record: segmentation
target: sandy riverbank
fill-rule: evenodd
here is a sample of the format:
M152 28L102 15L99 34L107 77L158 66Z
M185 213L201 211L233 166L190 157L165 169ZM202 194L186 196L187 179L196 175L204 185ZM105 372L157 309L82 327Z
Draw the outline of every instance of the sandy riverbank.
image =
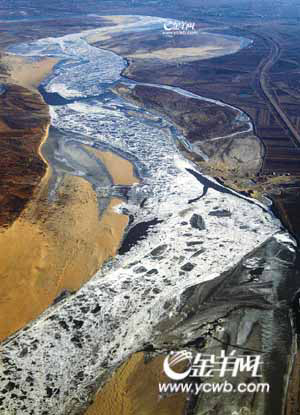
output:
M112 200L109 207L100 221L96 196L90 184L81 178L67 176L59 188L57 201L50 205L45 198L45 189L39 189L37 198L33 199L20 217L8 229L0 231L0 273L3 277L0 289L0 313L2 317L0 327L0 339L2 340L20 328L43 312L63 290L75 291L96 272L104 261L115 254L121 240L128 221L127 217L116 213L113 208L122 201L116 199Z
M48 58L42 59L38 61L31 61L27 58L15 55L5 55L1 58L1 62L8 67L9 74L10 74L6 81L8 83L16 84L31 89L36 89L45 78L50 74L54 67L59 61L59 59L53 58Z
M47 171L36 191L34 196L20 216L9 228L0 230L0 274L4 276L0 289L0 315L3 316L0 326L0 339L2 340L41 314L64 289L70 292L78 290L101 266L109 258L116 254L128 222L128 217L117 213L114 208L123 201L119 199L112 199L108 208L100 219L97 198L90 183L82 178L66 175L58 190L56 201L48 203L48 182L51 176L51 166ZM106 164L116 184L132 184L139 181L134 175L131 163L112 153L95 150L85 146ZM46 141L47 133L42 142ZM42 159L46 162L39 149Z
M144 358L144 353L136 353L126 362L119 368L108 382L96 396L94 402L86 412L85 415L98 415L102 414L109 415L180 415L184 413L187 394L177 393L169 396L159 397L158 386L159 382L169 382L163 372L163 361L165 356L158 356L145 363Z

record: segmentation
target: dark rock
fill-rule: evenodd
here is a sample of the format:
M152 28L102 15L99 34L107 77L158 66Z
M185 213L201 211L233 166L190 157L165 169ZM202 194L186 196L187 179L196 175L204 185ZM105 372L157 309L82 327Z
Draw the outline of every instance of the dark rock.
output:
M53 389L47 386L46 389L47 397L50 398L52 397L53 393Z
M15 383L14 383L10 381L9 381L6 386L7 391L12 391L15 387L16 386Z
M73 328L76 329L80 329L83 325L83 321L81 320L74 319L73 324Z
M76 335L72 337L71 340L75 345L77 347L81 349L82 349L82 346L81 341L79 337L79 336Z
M138 273L142 273L147 271L147 269L143 266L141 266L136 268L135 267L134 272Z
M101 309L101 308L98 303L93 310L90 311L94 314L98 313Z
M59 323L60 326L67 331L69 331L69 327L67 323L63 320L60 320Z
M170 301L166 301L163 307L166 311L168 309L172 306L172 302Z
M188 262L189 263L184 264L181 268L181 270L188 272L192 270L194 267L194 265L193 264Z
M132 262L128 264L128 268L130 268L138 264L139 262L140 261L136 261Z
M28 353L28 348L26 347L24 347L21 351L19 355L21 357L23 357L27 355Z
M151 253L152 256L157 256L162 255L165 251L168 245L164 244L166 245L161 245L152 250Z
M197 257L206 251L207 250L203 248L199 250L193 254L191 258Z
M249 226L247 225L240 225L240 229L249 229Z
M259 267L255 269L253 269L249 271L250 275L254 277L261 276L264 270L264 267Z
M145 352L154 352L155 350L154 346L152 344L148 343L146 343L145 345L144 343L143 350Z
M143 208L144 207L147 200L147 198L144 198L142 202L140 204L140 208Z
M203 244L203 241L189 241L191 242L187 242L186 245L189 246L193 246Z
M80 381L82 382L84 379L84 373L85 372L81 371L77 373L76 378Z
M192 227L200 230L204 230L205 228L205 223L202 217L198 214L193 214L190 220L190 223Z
M53 304L56 304L68 297L72 294L71 292L67 290L64 290L54 299Z
M156 269L152 269L148 271L147 274L148 275L154 275L158 274L158 270Z
M223 209L219 209L221 210L215 210L210 212L209 215L209 216L222 217L231 217L232 215L232 214L229 210Z

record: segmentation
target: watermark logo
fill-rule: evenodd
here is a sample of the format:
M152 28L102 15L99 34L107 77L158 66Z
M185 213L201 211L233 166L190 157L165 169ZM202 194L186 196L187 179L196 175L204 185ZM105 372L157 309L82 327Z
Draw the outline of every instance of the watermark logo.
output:
M253 377L262 377L261 372L262 362L261 355L237 355L235 349L229 354L227 356L224 349L218 356L210 354L198 353L193 356L191 352L183 350L179 352L172 352L165 358L163 366L164 372L171 380L178 381L186 379L187 377L194 378L208 378L217 375L221 377L228 375L232 377L237 377L239 373L246 372ZM180 372L177 364L186 361L186 366L183 372Z
M179 352L171 352L164 360L163 368L165 373L169 378L173 380L178 381L182 380L188 377L192 369L192 361L193 357L191 352L185 351L181 351ZM186 361L187 361L189 365L187 369L183 372L178 372L173 369L175 367L180 363Z
M193 382L159 382L158 387L160 397L165 394L186 393L192 395L198 395L202 393L213 393L217 394L224 393L268 393L270 390L270 386L268 383L264 383L250 382L246 383L244 382L235 384L226 380L218 383L204 382L199 383ZM247 413L246 410L234 415L243 415Z
M172 352L164 359L163 366L163 371L171 381L159 383L159 394L186 393L196 395L203 393L268 393L271 386L267 383L261 383L257 381L262 377L262 364L261 355L238 355L235 349L227 355L223 349L219 355L200 353L193 354L189 351L183 350L184 351ZM247 372L247 382L239 383L235 380L229 381L226 379L218 383L210 382L209 379L217 375L221 378L228 377L237 378L238 374ZM233 414L240 415L248 414L248 408L245 407L237 413L233 411ZM255 378L250 382L250 377Z
M163 34L168 35L166 36L187 35L194 35L198 33L196 29L196 23L194 22L186 21L170 20L164 23L164 29Z

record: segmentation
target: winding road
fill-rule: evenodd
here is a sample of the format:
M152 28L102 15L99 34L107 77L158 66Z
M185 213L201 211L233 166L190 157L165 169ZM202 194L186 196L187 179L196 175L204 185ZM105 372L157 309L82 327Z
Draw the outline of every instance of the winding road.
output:
M269 84L268 75L273 65L277 62L281 55L281 48L278 42L277 42L270 36L266 37L261 35L257 33L253 33L262 39L270 45L270 51L269 55L264 58L260 63L256 71L255 76L255 82L257 89L261 95L267 102L285 126L289 131L292 139L296 147L300 147L300 135L299 131L295 128L273 95Z

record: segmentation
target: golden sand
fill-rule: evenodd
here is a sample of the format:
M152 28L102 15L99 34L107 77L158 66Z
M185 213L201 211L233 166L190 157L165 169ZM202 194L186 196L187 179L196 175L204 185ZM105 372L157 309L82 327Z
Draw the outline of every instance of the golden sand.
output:
M158 391L158 382L168 382L166 377L162 372L164 355L152 359L149 363L144 363L144 353L136 353L126 362L119 368L108 382L96 396L94 403L90 406L84 415L183 415L187 395L178 393L167 397L160 398Z
M110 151L101 151L92 147L84 146L86 150L93 154L100 159L109 171L113 179L114 185L131 185L139 182L139 180L135 177L132 163Z
M81 178L66 175L58 190L56 202L48 203L48 182L51 176L51 168L42 154L41 149L48 136L47 128L38 151L41 158L47 165L47 171L35 192L34 196L20 216L10 227L0 229L0 274L2 281L0 288L0 341L16 331L41 314L63 290L76 291L100 268L104 261L115 255L122 239L128 220L127 216L118 214L113 208L123 201L114 198L100 220L97 199L90 183ZM102 152L89 148L108 168L116 184L133 184L139 180L134 177L132 164L111 152Z
M15 55L5 55L0 61L9 67L10 76L7 80L8 83L12 83L17 84L30 89L34 89L38 87L42 81L44 79L50 74L53 68L59 61L59 59L53 58L46 58L39 61L33 62L23 57Z
M48 188L47 184L51 174L49 165L47 171L34 197L20 217L9 228L0 230L0 273L2 280L0 291L0 339L2 340L35 318L47 308L59 294L63 290L75 291L97 271L106 259L115 255L128 222L128 217L115 212L114 207L123 201L117 199L113 199L100 221L96 195L88 182L81 178L66 176L59 189L57 201L49 205L47 200ZM124 168L126 172L127 182L133 182L132 169L127 161ZM117 176L117 167L121 160L114 159L113 154L110 158L113 164L112 173ZM48 129L40 147L47 137ZM42 158L47 163L40 152Z
M62 290L76 291L98 270L103 262L116 253L128 220L126 216L117 214L113 208L122 201L116 199L112 200L109 207L100 221L96 196L90 184L81 178L66 176L58 192L58 201L50 205L43 199L43 192L40 188L39 197L31 202L21 216L6 230L0 231L0 273L2 280L0 291L0 339L2 340L35 318L49 306Z

